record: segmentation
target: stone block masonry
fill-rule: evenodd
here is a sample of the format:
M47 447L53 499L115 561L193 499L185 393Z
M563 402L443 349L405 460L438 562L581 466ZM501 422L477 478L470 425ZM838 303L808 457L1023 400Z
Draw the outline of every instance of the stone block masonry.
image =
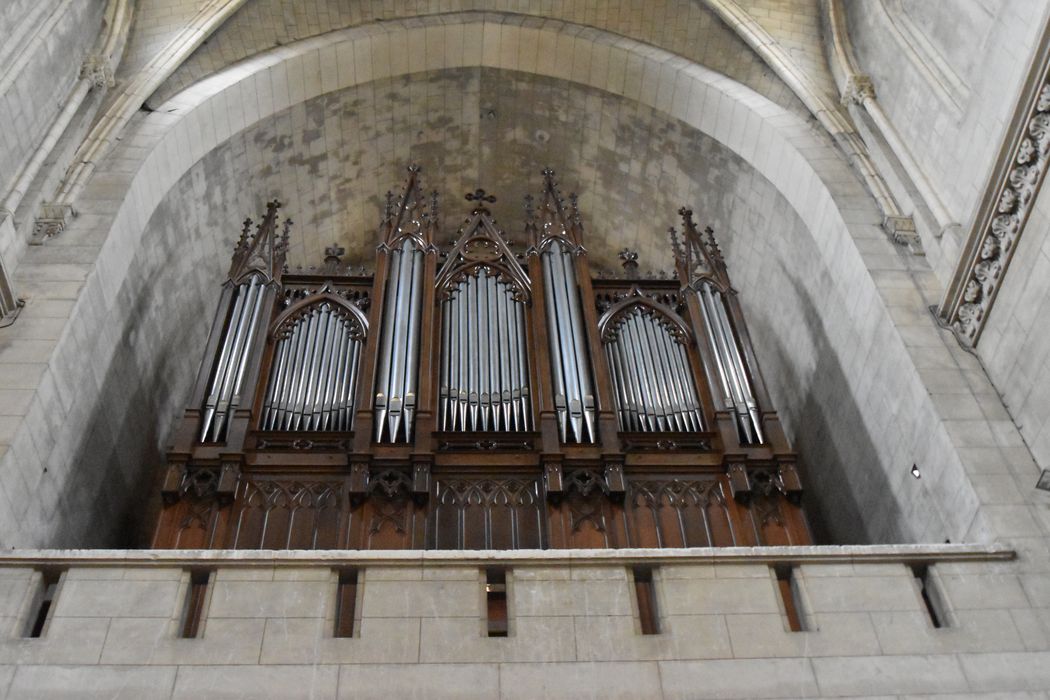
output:
M314 552L57 550L25 552L0 558L0 697L259 698L536 698L729 698L906 696L951 693L953 697L1041 697L1050 687L1050 639L1046 627L1050 602L1018 574L1013 552L999 545L902 546L479 552ZM496 564L507 569L510 634L503 639L486 636L483 571ZM630 568L652 567L660 633L642 635ZM352 637L335 637L336 597L340 571L357 570L358 595ZM180 637L192 572L209 572L197 638ZM791 632L775 571L792 567L804 632ZM39 637L28 636L39 613L44 577L59 578Z

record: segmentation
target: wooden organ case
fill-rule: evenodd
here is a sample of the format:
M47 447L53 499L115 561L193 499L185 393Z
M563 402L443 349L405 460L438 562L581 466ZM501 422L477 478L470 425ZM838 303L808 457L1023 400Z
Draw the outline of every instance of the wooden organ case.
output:
M562 198L551 170L545 171L542 196L525 201L527 250L514 252L485 204L495 200L481 190L467 196L473 209L447 250L438 249L437 194L426 195L414 166L399 197L388 194L373 275L351 273L334 246L322 266L290 273L284 264L291 221L278 225L278 203L272 202L259 226L244 222L189 407L180 422L162 479L160 511L151 539L156 548L337 549L475 549L673 547L811 544L795 460L767 394L735 292L710 228L700 233L689 210L682 209L683 231L670 230L677 275L655 279L639 276L635 253L623 251L624 276L591 278L576 197Z

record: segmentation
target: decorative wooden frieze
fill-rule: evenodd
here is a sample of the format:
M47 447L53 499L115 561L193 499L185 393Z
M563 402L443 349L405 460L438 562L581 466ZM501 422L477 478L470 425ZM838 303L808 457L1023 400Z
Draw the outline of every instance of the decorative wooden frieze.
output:
M978 212L963 256L940 311L962 344L972 347L977 344L1046 174L1050 151L1050 38L1044 36L1038 59L1034 65L994 173Z
M646 451L668 452L675 451L708 452L712 450L712 433L677 433L671 435L656 433L632 432L620 432L620 438L621 446L625 452Z

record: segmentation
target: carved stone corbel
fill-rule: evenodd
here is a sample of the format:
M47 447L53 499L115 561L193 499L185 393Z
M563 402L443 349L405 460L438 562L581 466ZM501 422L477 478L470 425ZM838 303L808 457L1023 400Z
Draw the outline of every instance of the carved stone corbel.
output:
M110 63L104 56L93 54L86 57L81 67L80 74L80 78L91 82L93 87L97 89L107 88L111 88L115 86L115 75Z
M847 107L852 104L863 106L865 99L875 99L875 91L871 77L864 74L851 74L848 77L841 96L841 104Z

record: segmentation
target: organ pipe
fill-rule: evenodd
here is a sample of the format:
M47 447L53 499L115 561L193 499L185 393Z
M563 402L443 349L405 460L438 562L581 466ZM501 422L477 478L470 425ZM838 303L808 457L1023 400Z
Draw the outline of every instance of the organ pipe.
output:
M734 413L738 430L742 441L749 444L756 444L764 442L759 412L745 363L728 314L723 294L708 281L700 284L701 307L705 325L710 329L725 396L725 403Z
M480 266L459 281L442 304L439 425L448 431L490 431L509 432L530 430L529 392L523 317L523 303L515 298L517 293L513 285L500 279L495 271Z
M418 379L419 349L418 337L422 306L422 280L425 255L413 238L403 238L398 249L391 251L389 271L384 295L383 334L377 359L378 373L375 398L375 442L410 442L412 438L413 419L416 408L416 390Z
M680 244L675 228L670 231L678 277L683 286L683 290L696 296L705 336L714 360L714 374L717 378L723 404L733 415L741 444L760 444L765 442L761 416L744 353L734 326L735 322L726 295L733 292L724 260L710 228L705 229L706 239L699 233L692 219L692 211L684 208L680 211L684 224L684 239Z
M200 442L217 442L223 439L232 413L239 404L245 369L250 359L253 342L259 322L264 295L264 285L259 275L252 275L249 282L237 285L234 295L233 309L223 335L219 358L214 367L205 403L199 438Z
M581 304L574 272L573 253L555 238L541 255L545 286L545 297L552 362L552 376L554 384L554 400L562 442L588 443L596 441L596 404L588 354L586 348L587 339L583 329Z
M622 431L653 432L669 431L694 432L703 430L702 413L681 332L651 308L639 303L611 310L599 321L605 343L604 349L610 368L619 425Z
M364 321L334 302L324 301L306 309L292 320L286 321L278 331L260 425L263 430L278 431L349 431L352 427L354 393L362 344L365 336Z

